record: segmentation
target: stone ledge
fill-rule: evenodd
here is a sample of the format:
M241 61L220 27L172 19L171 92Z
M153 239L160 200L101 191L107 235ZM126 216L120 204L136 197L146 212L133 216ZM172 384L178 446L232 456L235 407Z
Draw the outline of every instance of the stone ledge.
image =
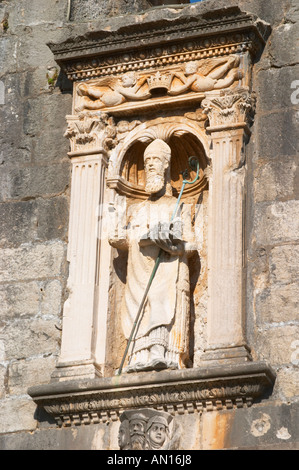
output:
M212 11L204 15L185 14L178 14L173 20L168 18L143 21L137 24L134 19L131 24L128 17L127 24L117 23L115 29L109 29L94 25L94 29L78 33L61 43L48 43L49 47L53 53L55 60L64 71L69 79L75 81L122 74L129 71L144 72L159 68L164 65L175 66L190 60L197 60L237 53L243 53L247 50L256 55L260 49L264 47L265 42L270 33L270 26L255 16L241 11L238 6Z
M129 51L143 47L149 44L161 46L162 43L168 42L169 38L181 40L187 35L188 41L199 35L206 37L215 32L223 35L224 31L238 32L247 28L252 32L252 26L260 41L264 42L269 33L270 26L256 16L240 10L239 6L234 6L227 8L222 8L194 16L194 12L184 12L176 14L174 18L157 18L136 23L136 18L126 18L126 23L116 21L114 29L95 25L93 29L86 28L82 35L82 30L78 33L68 37L63 43L56 43L50 42L48 45L54 54L57 61L73 59L92 54L105 53L109 54L114 51Z
M164 410L174 415L188 413L248 407L274 385L275 373L268 364L261 362L253 362L240 364L225 365L215 367L132 374L125 374L119 377L96 379L89 381L68 381L32 387L27 391L37 405L45 408L46 412L54 417L58 426L66 426L96 423L118 420L119 415L126 410L143 407Z

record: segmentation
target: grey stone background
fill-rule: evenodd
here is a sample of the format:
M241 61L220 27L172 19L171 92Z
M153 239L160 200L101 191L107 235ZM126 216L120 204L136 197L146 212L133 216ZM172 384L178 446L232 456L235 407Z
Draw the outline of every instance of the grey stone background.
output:
M149 7L148 1L122 0L74 0L71 16L71 22L67 22L68 0L0 0L0 80L4 85L4 104L0 104L0 247L0 449L109 448L111 436L117 436L117 423L70 430L59 430L38 411L26 391L29 386L48 382L59 352L62 305L67 296L66 283L68 272L66 252L70 186L70 164L67 157L68 143L63 134L66 127L65 116L71 112L72 95L69 83L61 74L54 89L48 82L47 69L56 65L47 43L63 41L71 33L75 24L96 19L107 27L107 16L116 24L127 24L129 16ZM268 361L276 371L277 378L272 395L249 409L219 412L213 419L214 412L198 418L194 415L183 418L192 431L192 436L186 432L186 446L193 448L298 448L299 352L299 324L298 319L299 287L299 186L298 157L299 95L292 86L299 77L298 37L299 7L297 0L206 0L192 6L194 13L237 5L243 10L254 13L272 26L272 32L261 58L254 66L253 88L258 99L252 137L247 148L247 161L249 178L247 192L247 313L247 332L254 359ZM174 9L160 9L152 12L153 18L175 16ZM212 422L219 422L214 430Z

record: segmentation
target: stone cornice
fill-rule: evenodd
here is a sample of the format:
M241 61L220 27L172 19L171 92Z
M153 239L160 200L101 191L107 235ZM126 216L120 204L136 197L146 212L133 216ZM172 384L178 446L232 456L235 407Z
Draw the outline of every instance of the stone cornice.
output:
M185 61L248 51L254 54L258 49L264 45L265 39L269 33L269 26L251 14L241 12L237 6L206 13L202 15L180 15L176 18L170 20L166 19L151 21L135 22L126 26L121 26L115 30L102 29L89 31L76 37L72 37L59 44L49 43L48 45L52 51L56 61L64 70L71 80L79 80L120 73L130 70L138 71L158 66L177 64Z
M117 420L120 414L125 410L134 409L143 407L164 410L174 415L179 414L237 408L251 406L252 402L263 395L267 389L272 388L275 380L275 375L273 371L267 364L250 362L239 364L227 365L198 369L188 369L136 374L126 374L119 377L106 378L89 381L67 381L32 387L27 391L37 405L44 407L47 412L53 416L59 426L65 426L103 422L110 420Z

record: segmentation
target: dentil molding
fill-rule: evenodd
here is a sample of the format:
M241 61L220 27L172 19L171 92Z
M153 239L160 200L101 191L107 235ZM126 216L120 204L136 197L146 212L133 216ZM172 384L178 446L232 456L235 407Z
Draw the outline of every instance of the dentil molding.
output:
M181 415L187 413L198 413L224 409L250 407L255 400L263 395L267 390L272 388L275 380L275 372L265 363L249 362L241 365L236 364L205 368L127 374L117 377L96 379L88 381L84 380L61 382L31 387L28 392L38 406L44 407L47 412L54 417L58 426L67 426L114 421L118 420L120 415L126 410L145 408L157 409L175 415Z
M263 47L270 30L269 25L259 19L254 15L242 12L238 7L230 7L219 10L215 10L199 16L183 14L174 19L161 19L157 21L144 21L120 27L116 30L101 29L89 31L78 37L70 37L62 43L57 44L53 43L48 44L54 55L56 61L63 69L70 80L82 80L130 71L144 71L154 68L183 63L189 60L196 60L232 54L249 52L254 55Z

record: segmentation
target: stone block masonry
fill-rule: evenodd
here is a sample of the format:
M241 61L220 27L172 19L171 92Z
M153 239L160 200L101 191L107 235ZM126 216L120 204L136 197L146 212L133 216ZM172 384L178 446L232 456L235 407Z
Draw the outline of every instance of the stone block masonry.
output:
M249 295L247 299L248 311L248 332L250 343L254 345L253 354L270 361L277 371L277 378L273 397L285 401L298 401L298 315L299 309L298 268L299 228L298 219L298 121L299 103L292 99L292 95L299 71L299 59L296 44L298 40L298 29L299 11L297 2L292 1L285 6L283 23L278 20L278 9L273 8L273 28L271 36L254 76L254 89L258 96L255 123L254 127L259 130L249 145L252 158L248 159L249 176L248 199L248 277Z
M69 203L70 167L67 155L68 145L63 136L65 117L71 106L71 94L58 86L51 86L48 76L50 67L57 67L45 42L55 38L66 16L66 1L53 2L41 1L28 2L4 1L0 5L0 22L6 17L5 27L0 28L0 50L1 64L0 79L4 89L4 99L0 106L1 123L0 138L0 218L0 244L1 248L0 287L1 310L0 319L0 434L31 431L36 428L35 407L27 393L28 386L35 382L48 382L59 351L60 337L61 307L66 293L65 288L67 275L66 250Z

